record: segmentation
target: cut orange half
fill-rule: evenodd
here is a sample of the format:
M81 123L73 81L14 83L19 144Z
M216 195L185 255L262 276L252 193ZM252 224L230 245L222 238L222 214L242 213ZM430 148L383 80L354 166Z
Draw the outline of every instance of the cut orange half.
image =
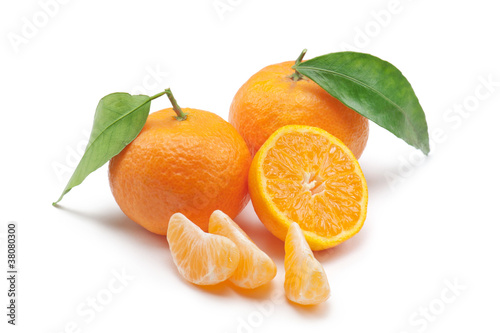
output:
M366 217L368 194L366 181L358 162L352 152L338 139L322 129L308 126L288 125L277 130L263 145L253 159L249 175L249 191L255 211L262 222L277 237L284 241L290 224L297 222L312 250L319 250L332 247L351 237L361 229Z
M260 249L257 246L239 226L227 215L220 210L216 210L211 214L209 222L209 232L213 234L217 234L228 238L234 242L240 251L240 260L236 270L229 280L237 286L242 288L253 289L265 284L272 280L275 276L277 271L275 264L269 256Z
M321 264L315 258L298 224L293 222L290 227L285 240L285 293L288 299L296 303L304 305L313 305L321 303L327 300L330 293L330 289L326 274Z
M225 237L217 235L206 233L182 214L177 212L170 218L167 231L167 238L172 256L175 264L181 276L190 282L199 285L212 285L217 284L226 280L233 274L238 266L240 256L238 248L232 241Z

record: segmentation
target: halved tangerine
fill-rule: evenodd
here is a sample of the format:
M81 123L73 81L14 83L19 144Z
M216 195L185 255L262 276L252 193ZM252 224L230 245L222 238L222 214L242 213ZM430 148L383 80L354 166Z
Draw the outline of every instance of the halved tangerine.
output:
M319 250L332 247L351 237L361 229L366 217L368 197L367 184L358 162L353 154L338 138L319 128L299 125L288 125L279 129L267 140L254 157L249 174L249 186L250 194L255 211L262 222L277 237L284 241L290 225L295 221L300 226L312 250Z

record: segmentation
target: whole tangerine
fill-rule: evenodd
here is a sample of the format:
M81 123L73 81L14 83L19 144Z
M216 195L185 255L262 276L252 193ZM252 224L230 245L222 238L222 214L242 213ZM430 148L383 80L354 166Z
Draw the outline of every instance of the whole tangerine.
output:
M232 125L214 113L190 108L179 108L169 89L167 93L174 107L150 114L142 130L137 137L109 162L109 181L113 196L123 212L134 221L153 233L166 235L169 219L175 213L181 213L207 232L210 215L215 210L222 210L233 218L243 209L249 200L247 178L251 160L251 156L245 142Z
M254 74L237 92L230 107L229 121L243 137L253 155L276 130L286 125L306 125L321 128L338 138L353 152L356 158L360 157L367 143L369 131L368 119L343 104L310 79L292 69L293 65L301 62L305 53L305 49L295 62L289 61L268 66Z

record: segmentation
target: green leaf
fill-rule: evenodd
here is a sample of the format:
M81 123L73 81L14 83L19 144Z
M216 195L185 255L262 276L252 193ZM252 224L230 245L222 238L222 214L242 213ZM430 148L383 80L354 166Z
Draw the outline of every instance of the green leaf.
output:
M320 56L296 65L292 67L301 74L308 77L344 104L369 119L388 130L411 145L428 154L430 150L427 124L423 110L409 82L395 66L372 55L354 52L339 52Z
M127 93L113 93L102 98L98 104L94 118L94 122L89 141L83 156L69 181L58 200L52 204L57 204L63 197L67 193L74 187L82 183L85 178L91 173L99 168L120 152L134 139L135 139L143 127L149 114L151 99L149 96L141 95L131 95Z

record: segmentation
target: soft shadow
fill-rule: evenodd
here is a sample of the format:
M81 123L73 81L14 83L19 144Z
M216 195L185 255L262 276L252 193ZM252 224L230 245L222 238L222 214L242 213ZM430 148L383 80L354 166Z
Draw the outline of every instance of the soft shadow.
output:
M324 250L318 251L314 251L315 258L322 263L325 263L333 261L340 257L353 254L354 252L362 246L366 233L361 230L358 234L338 245L332 248Z
M393 184L397 184L410 178L417 174L419 170L432 160L432 156L421 157L422 159L417 164L413 164L407 159L411 152L404 153L400 153L399 158L395 159L389 163L383 163L377 159L363 160L360 163L368 186L369 194L382 191L392 190Z
M305 317L314 318L319 318L323 317L331 312L331 305L329 301L316 305L302 305L292 302L287 299L287 303L292 307L294 311Z
M169 247L165 236L155 234L147 230L136 223L126 216L123 212L115 210L105 214L101 214L77 210L77 209L65 207L66 206L57 205L56 207L60 210L69 214L76 215L84 218L88 220L92 223L96 223L101 227L111 229L115 232L120 233L134 240L133 241L145 246L164 249Z
M197 289L215 296L226 297L232 294L231 284L227 281L214 285L204 285L206 286L192 284L184 279L178 275L178 278L186 285L193 289Z
M161 249L168 249L168 243L165 236L158 235L151 232L142 227L133 221L120 211L113 211L109 213L103 214L89 212L67 207L60 205L56 205L58 209L69 214L78 216L87 220L91 223L97 223L99 227L111 229L122 234L126 237L132 238L139 246L144 246ZM256 299L267 299L273 289L272 282L252 290L242 289L227 281L215 285L209 286L200 286L189 282L182 277L170 256L169 255L168 265L171 271L181 283L192 289L196 289L216 296L225 297L235 293L245 297ZM249 233L251 238L256 237L259 239L266 238L268 242L272 242L279 243L280 241L267 231L263 225L248 227L245 224L245 231L252 229Z
M369 196L376 192L383 191L388 188L388 184L382 170L377 170L376 165L372 165L363 168L363 173L365 177L367 184Z
M249 289L241 288L231 283L231 287L234 291L235 292L241 296L257 300L266 300L268 299L275 288L277 288L275 281L274 280L262 286L258 287L254 289Z
M278 266L283 265L285 253L284 246L284 242L279 239L269 232L259 219L253 210L246 210L243 213L238 215L234 220L263 251L269 255ZM314 251L315 257L322 263L331 261L342 256L351 254L361 247L366 236L366 230L362 229L358 234L338 245L329 249L318 251Z
M261 249L274 260L278 258L278 262L282 262L285 254L284 247L284 242L277 238L270 232L267 229L260 221L254 211L250 212L244 212L247 214L239 214L234 220L248 235L257 245Z

